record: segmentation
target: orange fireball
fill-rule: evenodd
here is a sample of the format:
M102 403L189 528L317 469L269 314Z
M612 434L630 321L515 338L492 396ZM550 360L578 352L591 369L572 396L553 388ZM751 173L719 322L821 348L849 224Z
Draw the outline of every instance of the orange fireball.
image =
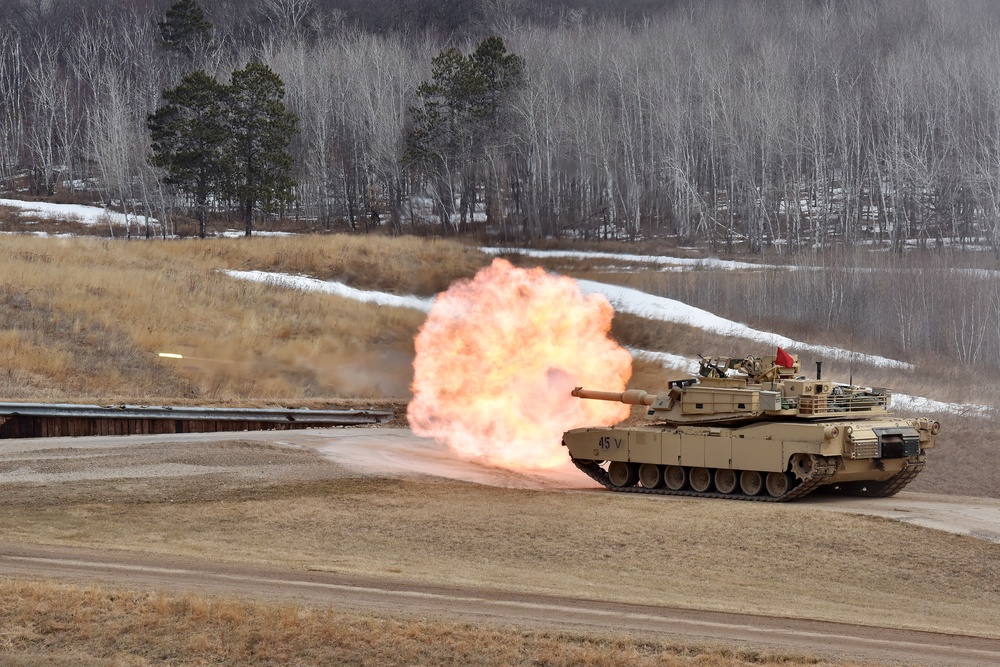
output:
M619 403L580 400L569 395L575 386L599 387L611 391L623 391L631 372L631 354L608 337L614 310L602 294L583 295L574 279L549 274L542 269L521 269L499 258L471 279L458 281L438 296L415 341L413 397L407 412L414 433L443 442L462 457L510 468L551 468L568 460L560 439L564 430L589 425L611 425L628 416L630 407Z

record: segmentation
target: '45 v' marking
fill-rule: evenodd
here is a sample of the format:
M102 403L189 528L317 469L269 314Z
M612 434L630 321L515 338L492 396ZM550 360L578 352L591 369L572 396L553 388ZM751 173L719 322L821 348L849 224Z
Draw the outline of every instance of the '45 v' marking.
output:
M623 439L619 438L613 438L608 436L604 436L599 439L599 447L602 449L608 450L613 448L620 449L623 443Z

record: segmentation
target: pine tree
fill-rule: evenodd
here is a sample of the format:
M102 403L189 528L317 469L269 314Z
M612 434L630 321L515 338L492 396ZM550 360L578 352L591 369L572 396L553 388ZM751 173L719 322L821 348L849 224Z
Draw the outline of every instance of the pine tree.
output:
M411 109L415 125L408 142L410 159L423 160L444 151L480 150L482 142L495 134L507 93L524 85L524 63L520 56L508 53L501 37L493 36L481 41L474 52L466 57L453 48L446 49L432 60L432 81L422 83L416 91L423 105Z
M179 0L167 10L164 21L158 24L163 44L169 50L176 51L190 58L206 49L211 40L213 27L206 17L203 10L196 0Z
M503 39L498 36L492 36L481 41L474 52L468 57L468 61L472 79L470 87L471 100L470 104L472 113L475 118L486 121L492 126L490 130L495 131L505 102L505 95L525 84L524 62L520 56L507 52Z
M294 200L292 191L296 184L290 172L294 160L288 150L298 120L295 114L287 110L283 102L285 91L281 78L263 63L249 62L244 69L233 72L230 84L225 91L230 133L227 149L228 195L241 204L247 237L252 235L254 208L259 205L266 213Z
M206 236L206 212L209 199L219 194L223 180L223 146L228 136L223 103L226 88L203 71L199 70L185 77L177 87L162 91L166 103L149 116L147 122L152 137L153 163L167 170L166 182L194 197L201 238Z
M494 36L481 41L474 52L466 57L454 48L444 50L432 60L432 78L418 86L417 94L421 104L410 109L412 128L408 136L404 161L424 169L436 180L443 226L448 229L453 205L452 176L455 171L461 172L462 185L463 221L467 212L471 216L476 184L481 180L487 145L498 142L502 131L501 119L509 93L525 84L524 63L520 56L508 53L502 37Z

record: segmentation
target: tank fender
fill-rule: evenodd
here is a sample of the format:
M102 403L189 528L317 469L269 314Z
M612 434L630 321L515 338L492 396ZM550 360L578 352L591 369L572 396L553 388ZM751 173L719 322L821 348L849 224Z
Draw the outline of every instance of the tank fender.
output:
M568 448L572 458L610 461L629 461L629 435L627 431L607 428L580 428L566 432L563 437L563 444Z
M821 443L815 442L787 441L782 441L782 452L784 460L788 461L796 454L821 454L822 447Z

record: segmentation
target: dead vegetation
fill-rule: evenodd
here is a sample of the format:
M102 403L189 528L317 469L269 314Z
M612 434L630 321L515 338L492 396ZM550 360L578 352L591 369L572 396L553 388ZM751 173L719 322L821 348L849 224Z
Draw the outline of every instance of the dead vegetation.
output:
M821 661L803 656L747 650L727 650L644 640L624 636L557 633L419 619L391 618L284 605L202 597L40 583L0 581L0 643L4 665L11 667L60 666L229 665L245 667L280 665L332 665L375 667L399 665L468 665L632 667L679 667L696 664L702 667L770 667L800 665L831 667L847 663Z
M327 295L283 289L227 278L219 270L252 268L338 279L364 287L431 294L456 277L475 273L479 254L455 244L405 239L319 236L260 240L220 239L210 242L157 242L126 243L85 239L58 240L11 237L5 242L0 265L0 317L7 373L0 375L0 391L8 400L97 398L103 400L135 402L179 398L216 401L281 400L349 396L405 396L408 392L412 339L423 315L406 309L374 307ZM178 352L189 358L177 363L157 358L158 351Z
M569 597L870 624L875 617L880 625L997 637L1000 614L1000 545L876 518L816 511L806 502L782 505L612 494L597 490L563 493L497 488L465 483L351 476L313 452L240 442L201 445L124 449L109 454L130 472L125 478L109 472L108 454L53 452L37 464L68 474L40 482L6 483L0 513L0 532L8 542L81 547L340 573L391 580L560 595ZM80 473L97 470L98 480Z
M734 559L706 556L719 545L719 518L728 528L728 538L762 551L746 568L769 559L773 571L780 564L762 550L776 529L727 512L705 526L708 537L680 539L683 523L706 521L713 503L683 503L669 507L601 493L544 494L462 484L353 476L309 450L242 441L111 447L96 450L46 449L40 459L14 459L13 465L62 480L4 484L0 531L8 542L111 548L133 554L136 564L147 554L357 574L441 584L533 591L599 599L615 589L648 602L669 598L671 588L696 597L700 607L717 605L754 611L745 600L761 599L760 611L775 610L788 596L761 595L743 570L727 572ZM19 666L176 665L565 665L678 667L694 664L715 667L846 664L803 655L686 644L601 633L580 634L423 618L372 615L267 601L69 585L0 578L0 663ZM969 571L970 553L927 593L965 594L970 576L989 588L996 578L987 570ZM934 615L937 629L956 621L955 605L926 607L922 592L906 597ZM912 535L888 532L871 555L876 560ZM798 550L782 561L793 577L816 552ZM913 551L913 567L930 565L927 554L956 545L937 544ZM866 524L838 516L835 528L847 538ZM981 606L981 623L964 626L971 633L993 620L993 603ZM807 530L801 539L810 539L811 521L784 517ZM854 614L864 598L832 612ZM882 590L893 591L891 583L881 579Z

